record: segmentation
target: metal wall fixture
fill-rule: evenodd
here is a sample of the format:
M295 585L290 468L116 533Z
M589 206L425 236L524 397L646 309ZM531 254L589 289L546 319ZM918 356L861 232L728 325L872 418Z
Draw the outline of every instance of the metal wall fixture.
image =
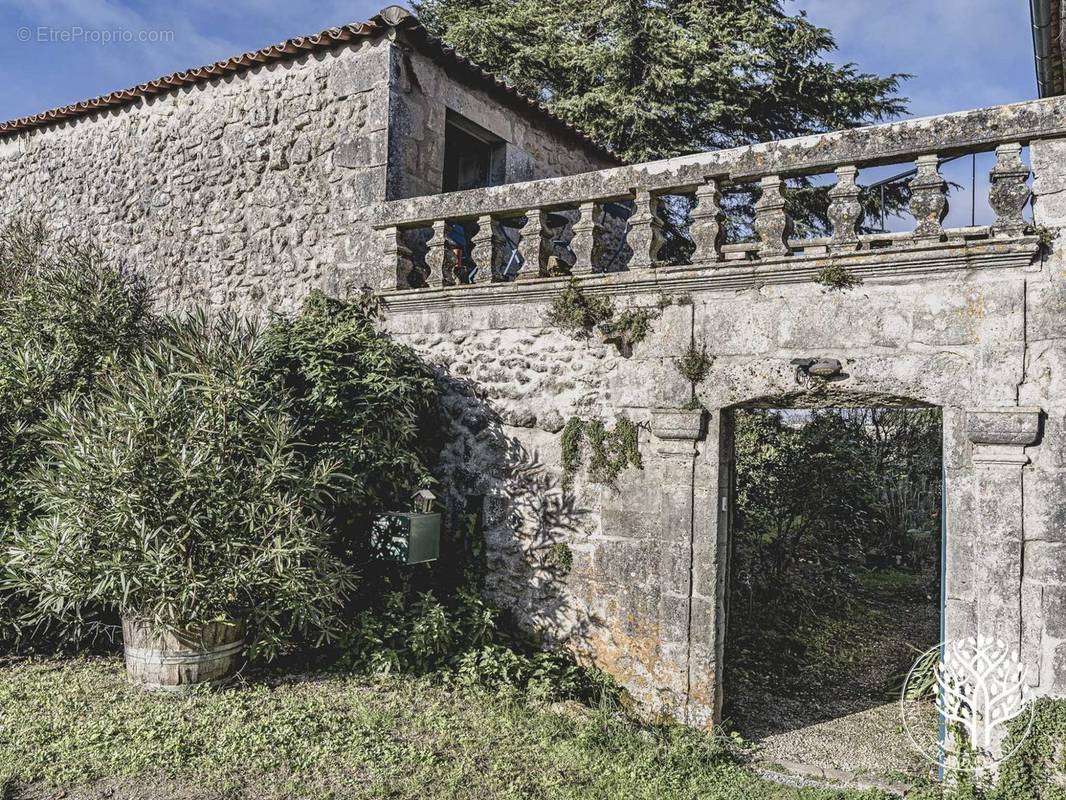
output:
M838 359L805 357L792 359L790 363L795 367L795 379L798 384L805 384L812 377L828 380L841 374L842 368L842 363Z

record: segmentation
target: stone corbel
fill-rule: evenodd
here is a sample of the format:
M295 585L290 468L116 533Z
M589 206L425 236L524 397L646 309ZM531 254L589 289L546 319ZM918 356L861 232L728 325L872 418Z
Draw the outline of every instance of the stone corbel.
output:
M705 411L701 409L657 409L652 411L651 426L652 432L659 441L658 452L663 455L681 455L693 456L695 452L695 444L703 437L705 429Z
M1023 449L1036 443L1039 433L1041 408L1036 407L1016 407L996 409L967 411L966 419L966 434L973 446L973 460L975 464L1024 466L1029 460Z

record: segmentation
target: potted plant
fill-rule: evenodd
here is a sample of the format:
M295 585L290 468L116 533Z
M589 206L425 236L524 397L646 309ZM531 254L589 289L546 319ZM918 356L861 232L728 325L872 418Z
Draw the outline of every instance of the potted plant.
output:
M7 584L33 600L40 614L78 620L103 608L121 615L129 676L145 686L170 688L225 679L234 671L244 650L272 656L293 633L335 634L338 611L353 584L349 571L332 555L321 509L327 492L340 480L332 463L302 460L284 403L260 376L262 341L250 327L225 319L213 324L200 316L175 324L124 369L105 376L88 400L67 399L58 403L43 426L47 457L32 473L29 487L38 500L39 510L29 524L12 536L7 552Z

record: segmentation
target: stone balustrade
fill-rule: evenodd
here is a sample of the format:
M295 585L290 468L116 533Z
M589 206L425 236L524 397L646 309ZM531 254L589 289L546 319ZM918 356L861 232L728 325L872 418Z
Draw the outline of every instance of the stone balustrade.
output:
M688 195L693 201L687 229L693 267L725 268L737 259L781 266L812 256L857 258L868 252L883 256L885 249L950 248L983 239L994 242L1024 236L1030 171L1021 158L1023 147L1035 139L1066 137L1066 99L1054 98L748 146L558 178L387 202L375 209L375 227L387 233L386 255L395 261L396 290L510 281L517 271L508 266L519 260L522 279L623 270L634 272L656 270L663 241L662 202L672 195ZM995 151L988 201L996 217L990 226L945 231L949 187L939 169L945 159L970 153ZM864 216L860 169L908 162L914 166L907 183L908 209L914 220L914 230L903 234L861 233ZM786 183L789 178L835 173L835 183L827 189L829 235L820 239L794 240ZM723 194L746 189L755 197L748 241L724 245ZM625 245L626 256L605 266L605 242L609 238L616 255ZM456 240L461 226L465 248Z

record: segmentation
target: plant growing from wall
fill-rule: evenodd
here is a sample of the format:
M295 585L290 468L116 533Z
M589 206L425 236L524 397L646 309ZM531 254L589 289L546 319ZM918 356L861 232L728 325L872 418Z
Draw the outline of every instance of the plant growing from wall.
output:
M582 463L582 445L584 433L584 421L575 415L568 420L561 434L561 465L563 474L562 483L564 489L572 488L573 478Z
M568 285L552 302L547 315L549 323L566 331L578 339L588 339L595 330L604 342L615 342L622 354L628 357L634 345L644 341L651 331L651 323L660 316L663 310L673 304L673 299L664 295L659 297L654 307L637 307L627 308L616 314L615 306L609 298L587 295L573 279Z
M862 284L862 280L858 278L840 264L828 264L814 277L814 282L821 284L831 290L841 291L853 288Z
M1045 225L1037 225L1031 224L1026 226L1024 233L1028 236L1037 236L1038 244L1043 253L1050 253L1054 242L1058 235L1058 231L1050 228Z
M546 549L542 562L545 567L554 573L557 577L564 577L571 571L573 564L573 552L567 544L562 542L554 542Z
M609 429L599 420L586 421L572 416L564 429L562 439L563 486L569 488L577 471L585 461L586 449L588 454L588 475L592 482L614 486L619 475L629 466L642 469L643 462L639 449L639 425L624 417L617 418L613 427Z
M713 363L713 359L707 355L705 341L698 346L693 338L682 356L674 359L674 365L680 375L690 383L690 400L682 407L687 410L696 410L702 407L697 398L697 388L706 378Z
M616 338L620 339L624 344L624 349L631 351L632 346L643 341L651 331L651 322L660 316L659 312L651 309L638 307L624 310L614 319L611 325Z
M586 294L575 281L571 280L563 291L554 298L548 310L547 319L549 323L569 333L576 338L587 339L597 326L610 320L614 313L614 304L608 297Z

